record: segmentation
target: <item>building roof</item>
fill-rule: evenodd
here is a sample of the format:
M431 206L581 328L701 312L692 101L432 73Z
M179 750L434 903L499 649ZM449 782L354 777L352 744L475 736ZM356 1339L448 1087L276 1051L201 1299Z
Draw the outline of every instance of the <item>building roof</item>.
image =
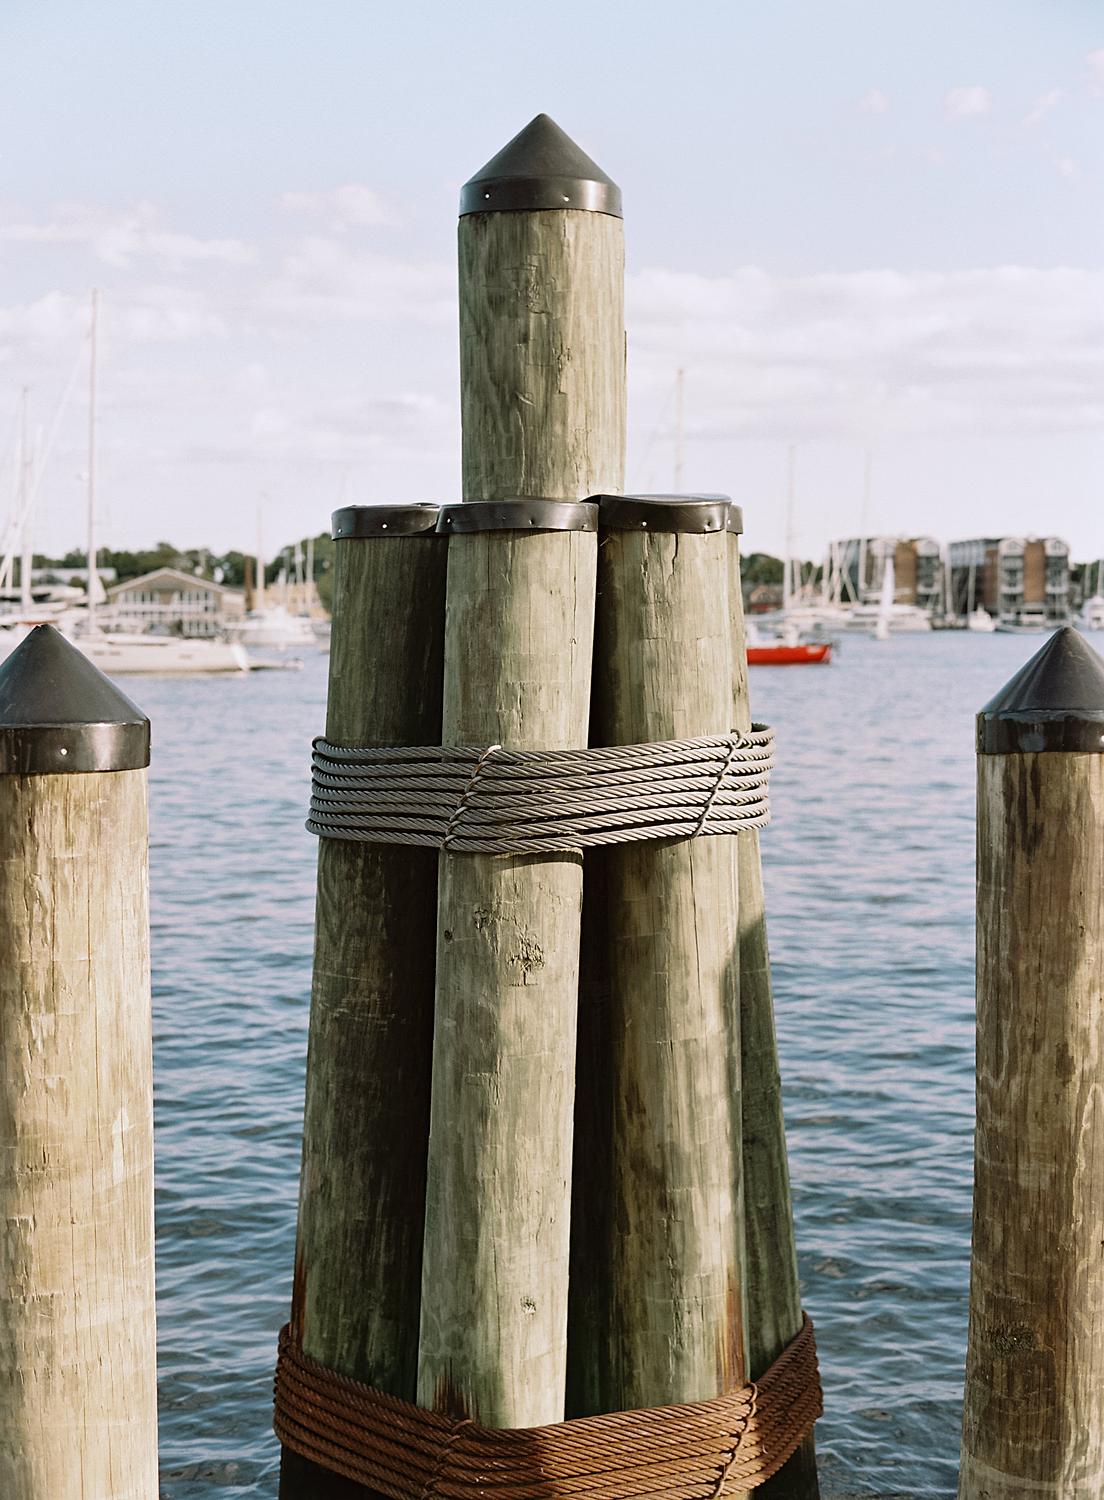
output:
M193 590L200 589L220 594L236 594L242 592L211 580L196 576L171 567L161 567L145 574L130 579L109 589L108 596L112 598L136 588L147 588L168 585L181 589Z

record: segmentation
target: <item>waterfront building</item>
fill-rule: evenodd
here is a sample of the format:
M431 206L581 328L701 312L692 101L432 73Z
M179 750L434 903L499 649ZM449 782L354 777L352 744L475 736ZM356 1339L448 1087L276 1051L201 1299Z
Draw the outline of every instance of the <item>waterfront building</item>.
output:
M745 588L746 609L749 614L763 614L776 612L782 608L784 600L784 592L781 584L759 583Z
M949 543L948 551L951 608L954 616L965 617L974 609L985 609L995 620L1007 623L1042 614L1048 622L1065 623L1071 614L1069 544L1056 537L1036 538L1008 537L1004 538L978 538Z
M193 637L209 637L220 633L227 625L240 621L245 611L244 593L211 580L195 576L171 567L163 567L108 589L107 600L113 626L121 630L141 632L151 630Z

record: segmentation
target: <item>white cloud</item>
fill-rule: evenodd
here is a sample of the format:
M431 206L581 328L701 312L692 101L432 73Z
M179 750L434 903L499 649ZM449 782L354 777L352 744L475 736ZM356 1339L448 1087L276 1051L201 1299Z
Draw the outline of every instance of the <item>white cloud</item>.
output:
M1038 97L1033 104L1031 109L1024 119L1023 124L1028 127L1033 127L1039 124L1057 105L1064 97L1063 90L1056 88L1049 90Z
M305 239L284 260L280 273L262 290L259 312L286 318L315 318L443 325L456 321L456 272L452 266L434 262L424 263L349 250L347 242L316 236Z
M322 218L330 230L339 232L351 227L392 227L400 221L394 208L376 191L362 184L347 184L331 191L311 193L291 192L283 194L278 204L284 212Z
M1088 53L1085 60L1095 83L1104 87L1104 47Z
M871 88L858 102L857 106L860 112L871 114L883 114L888 111L890 103L888 96L879 88Z
M89 306L87 299L75 297L53 290L27 303L0 308L0 364L16 367L21 360L31 356L52 355L68 348L75 350L88 324Z
M629 279L630 350L637 388L663 392L680 364L695 369L703 435L718 438L749 434L845 437L876 430L904 432L1003 432L1089 430L1104 420L1104 270L1038 270L1012 267L943 273L867 272L782 278L753 267L715 278L653 269Z
M274 404L255 409L249 422L249 437L270 453L332 461L356 461L385 449L405 451L420 445L439 443L450 436L456 418L451 404L424 392L402 392L384 397L335 397L326 403L305 408Z
M0 243L65 246L87 248L101 263L118 268L127 268L136 260L148 258L172 270L194 262L215 262L230 265L248 265L257 259L255 248L232 238L206 239L161 228L157 206L145 200L120 213L97 205L67 203L54 206L51 219L41 222L14 223L0 227Z
M1068 180L1074 180L1081 175L1079 166L1072 158L1065 156L1057 159L1055 166L1059 175Z
M957 120L975 118L988 114L992 108L992 96L989 90L981 84L952 88L947 94L945 100L945 113L948 119Z
M143 286L113 295L107 305L107 316L129 342L137 345L192 342L226 338L230 331L227 321L206 295L172 284L143 285Z

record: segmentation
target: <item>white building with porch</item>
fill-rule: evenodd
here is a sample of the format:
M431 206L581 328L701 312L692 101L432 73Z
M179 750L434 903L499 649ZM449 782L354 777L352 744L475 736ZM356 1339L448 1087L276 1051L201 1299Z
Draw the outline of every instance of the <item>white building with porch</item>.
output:
M106 613L121 630L143 632L149 630L192 637L208 637L216 635L228 625L240 621L244 613L244 592L170 567L163 567L108 589Z

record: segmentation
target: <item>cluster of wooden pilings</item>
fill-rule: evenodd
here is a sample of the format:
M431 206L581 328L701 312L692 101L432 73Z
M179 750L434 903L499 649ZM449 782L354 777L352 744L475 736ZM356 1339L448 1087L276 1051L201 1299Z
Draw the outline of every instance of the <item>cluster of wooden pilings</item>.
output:
M589 1413L703 1400L766 1369L801 1326L757 841L748 833L553 855L469 855L324 838L319 847L318 912L292 1332L306 1353L331 1369L421 1405L504 1427L538 1426ZM625 414L620 201L614 184L542 116L465 188L460 232L464 499L441 528L439 506L353 507L335 516L336 590L326 738L347 746L460 744L555 749L715 734L749 726L736 513L718 497L621 497ZM0 1490L4 1500L156 1500L157 1482L145 716L54 629L42 625L0 667ZM978 716L978 1103L973 1260L960 1500L1098 1500L1104 1493L1104 664L1069 630L1058 633ZM363 1500L369 1492L285 1450L283 1500ZM806 1500L818 1489L811 1439L757 1494Z
M492 1426L534 1427L594 1413L710 1399L767 1368L802 1328L756 836L746 834L545 856L459 854L322 839L319 852L318 912L292 1333L310 1357L380 1390ZM723 497L624 497L625 363L623 226L618 188L546 117L539 117L464 187L459 232L463 506L352 507L335 515L335 594L326 740L351 746L450 744L551 750L689 738L750 728L736 512ZM286 1450L281 1491L286 1500L360 1492ZM770 1487L778 1494L817 1494L811 1436Z

